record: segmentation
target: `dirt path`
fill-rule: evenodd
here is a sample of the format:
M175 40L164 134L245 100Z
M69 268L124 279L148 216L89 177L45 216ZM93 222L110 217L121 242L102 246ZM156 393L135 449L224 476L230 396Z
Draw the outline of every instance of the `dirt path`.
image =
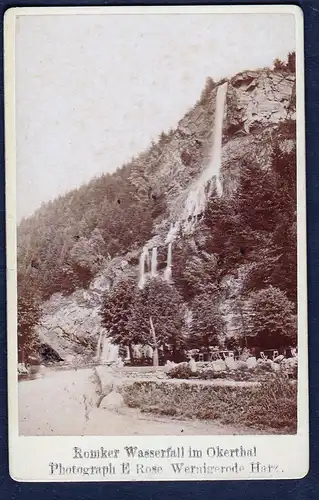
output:
M140 410L122 407L115 411L96 407L98 396L92 369L83 369L58 372L50 372L37 379L19 382L19 426L21 435L182 435L250 434L252 430L222 425L216 422L196 420L178 420L167 417L158 417L141 413Z

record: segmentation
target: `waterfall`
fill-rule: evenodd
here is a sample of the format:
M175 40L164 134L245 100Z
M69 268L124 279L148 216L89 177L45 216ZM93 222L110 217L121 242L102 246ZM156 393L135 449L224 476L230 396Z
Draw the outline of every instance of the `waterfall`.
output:
M222 143L223 121L224 118L225 104L228 84L227 82L218 87L216 99L216 105L214 121L213 137L212 152L209 164L207 169L209 172L209 179L216 175L216 184L217 192L220 196L222 193L222 185L220 179L220 174L222 154Z
M180 227L178 222L176 222L170 224L170 228L167 235L165 242L165 244L167 244L171 242L174 238L178 232Z
M155 247L153 247L152 252L151 269L151 273L152 277L155 277L157 274L157 248Z
M103 341L101 357L101 364L106 363L115 362L118 358L119 357L118 352L118 346L115 345L111 343L109 339L105 336L104 335Z
M172 281L171 280L172 272L172 243L171 241L168 245L167 264L166 268L164 272L164 279L168 282Z
M100 356L101 363L106 363L108 360L109 346L109 342L106 336L104 336L102 346L101 358Z
M140 269L139 284L139 288L142 289L144 287L145 283L145 268L146 252L144 248L140 256Z
M227 90L228 83L226 82L218 87L216 97L214 124L213 129L212 148L209 161L207 167L205 168L190 192L186 201L183 216L185 230L191 230L196 222L198 216L204 212L207 200L211 193L212 189L212 178L215 176L217 192L220 196L222 193L222 187L220 179L220 175L222 151L222 140L223 122Z
M97 346L96 355L97 360L100 360L101 354L101 345L103 333L102 330L100 332Z
M147 264L148 270L150 273L151 269L151 254L149 250L147 250Z

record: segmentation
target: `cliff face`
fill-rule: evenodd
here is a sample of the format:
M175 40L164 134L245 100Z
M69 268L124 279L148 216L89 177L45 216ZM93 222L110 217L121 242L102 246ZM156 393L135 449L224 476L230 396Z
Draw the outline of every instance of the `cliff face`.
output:
M219 174L224 197L230 197L235 190L242 165L252 162L267 170L270 163L275 137L283 151L288 151L294 146L294 139L281 131L280 126L283 122L295 119L295 76L287 71L261 70L242 72L229 80L214 84L190 111L180 121L176 130L161 139L145 163L145 153L134 160L131 175L131 182L142 197L148 189L155 198L164 196L167 204L166 212L154 220L153 236L143 243L148 250L156 246L159 253L159 267L165 265L167 243L169 235L174 238L180 228L187 224L190 235L198 225L197 216L204 212L210 185L215 185L217 179L204 176L209 170L214 139L214 126L216 115L216 97L220 85L227 84L223 114L221 161ZM55 349L64 360L94 356L94 351L101 328L99 313L103 293L115 285L120 277L129 277L138 280L139 266L138 261L142 248L131 249L126 255L108 260L99 271L86 290L80 288L70 295L54 294L43 306L44 312L37 330L41 340ZM241 280L247 266L242 266L237 274L225 278L223 283L225 296L221 307L226 323L227 331L230 336L234 330L232 313L236 304L236 298L240 293ZM189 202L195 195L199 210ZM91 343L83 339L91 338Z

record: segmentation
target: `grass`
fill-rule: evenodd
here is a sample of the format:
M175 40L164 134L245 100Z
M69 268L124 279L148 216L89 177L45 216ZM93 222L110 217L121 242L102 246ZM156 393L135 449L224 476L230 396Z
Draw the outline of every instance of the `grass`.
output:
M236 386L209 386L198 383L194 385L184 384L171 384L164 381L159 382L145 381L138 381L123 387L122 392L125 402L128 406L138 408L142 411L179 418L195 418L209 420L215 420L223 424L238 426L244 426L257 429L285 433L296 433L297 425L297 386L283 377L278 376L255 386L240 387Z

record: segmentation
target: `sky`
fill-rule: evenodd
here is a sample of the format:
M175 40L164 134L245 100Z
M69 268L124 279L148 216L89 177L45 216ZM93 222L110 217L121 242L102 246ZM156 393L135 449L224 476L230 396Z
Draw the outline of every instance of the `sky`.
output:
M295 22L293 14L195 14L91 15L19 16L16 25L16 62L15 67L16 105L17 187L17 220L29 215L42 204L106 172L111 172L142 151L164 131L174 128L182 117L198 99L208 76L215 80L233 75L242 70L271 66L275 58L286 59L288 52L295 49Z

